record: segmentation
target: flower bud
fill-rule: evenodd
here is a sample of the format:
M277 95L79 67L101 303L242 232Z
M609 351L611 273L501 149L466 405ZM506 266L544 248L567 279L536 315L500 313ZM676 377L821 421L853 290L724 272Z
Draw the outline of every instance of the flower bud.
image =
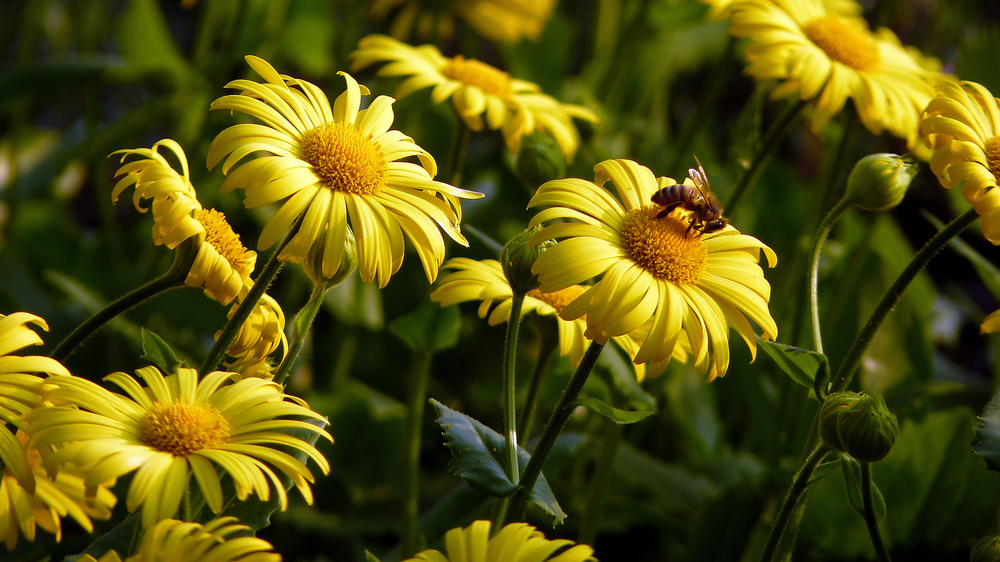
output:
M897 419L888 409L881 394L861 395L858 401L844 409L838 416L837 425L838 433L845 452L860 462L875 462L884 458L890 451L899 433L899 425Z
M330 238L328 233L324 233L317 242L312 245L304 260L303 265L305 272L315 285L329 289L339 284L356 268L358 261L355 237L351 228L347 228L342 258L338 269L330 276L325 275L323 269L323 255L325 251L326 245Z
M901 202L911 182L918 172L918 165L913 159L888 153L876 153L862 158L854 167L848 179L844 201L869 211L881 211L891 209Z
M503 272L513 290L525 294L539 286L538 276L531 271L533 264L540 254L552 245L552 241L545 241L538 244L529 246L527 243L531 236L540 230L540 225L523 231L509 240L502 249L500 256L500 260Z
M843 412L861 399L861 395L853 392L837 392L829 395L824 401L820 408L819 423L819 431L823 441L830 448L843 453L845 449L838 431L840 417Z
M970 556L970 562L1000 562L1000 535L990 535L979 540L973 545Z
M517 175L533 190L547 181L565 177L566 163L564 155L555 139L550 134L532 133L522 137L520 150L517 157L516 170Z

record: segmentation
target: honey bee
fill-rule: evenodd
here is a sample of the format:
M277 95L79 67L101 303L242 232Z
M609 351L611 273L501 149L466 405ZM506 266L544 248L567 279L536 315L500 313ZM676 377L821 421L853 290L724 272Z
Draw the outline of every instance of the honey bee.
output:
M680 207L691 212L690 222L686 232L689 233L693 230L700 234L717 232L725 227L729 220L722 216L723 206L711 190L705 170L696 156L695 158L698 167L689 169L688 174L694 185L683 183L674 184L660 189L651 196L651 202L664 207L657 215L657 219L665 217L676 208Z

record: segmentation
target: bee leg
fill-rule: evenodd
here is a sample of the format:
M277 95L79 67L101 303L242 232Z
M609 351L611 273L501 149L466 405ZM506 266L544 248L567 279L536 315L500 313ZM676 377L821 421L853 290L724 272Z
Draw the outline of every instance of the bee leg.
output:
M656 215L656 218L659 219L664 217L670 214L673 210L679 206L681 202L677 201L664 206L662 210Z

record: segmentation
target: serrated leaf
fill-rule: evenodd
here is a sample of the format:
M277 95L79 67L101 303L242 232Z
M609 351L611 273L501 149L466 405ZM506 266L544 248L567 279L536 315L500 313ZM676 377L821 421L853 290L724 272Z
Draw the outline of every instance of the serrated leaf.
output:
M757 342L761 349L795 382L813 391L817 375L822 370L827 369L828 361L825 355L797 347L764 340L758 337Z
M984 409L982 414L979 418L979 425L975 430L975 437L973 443L973 450L983 457L988 468L996 472L1000 472L1000 390L991 399Z
M163 373L168 374L174 373L177 367L183 363L169 345L169 344L153 332L143 327L141 331L143 354L140 358L148 361L160 369Z
M596 398L589 397L578 399L570 404L570 406L583 406L619 424L628 424L637 422L654 413L652 410L627 411L615 408Z
M426 299L423 303L414 311L392 321L389 326L391 332L399 338L413 351L435 352L453 347L458 341L460 325L460 315L456 306L443 307L438 304Z
M447 446L452 452L452 459L449 463L452 472L473 487L495 497L509 497L520 487L508 480L501 461L505 445L504 437L471 417L451 409L432 398L431 403L438 412L437 423L442 427ZM543 474L538 479L528 499L554 518L556 523L561 523L567 515L560 507ZM519 467L525 467L530 457L529 452L518 446Z

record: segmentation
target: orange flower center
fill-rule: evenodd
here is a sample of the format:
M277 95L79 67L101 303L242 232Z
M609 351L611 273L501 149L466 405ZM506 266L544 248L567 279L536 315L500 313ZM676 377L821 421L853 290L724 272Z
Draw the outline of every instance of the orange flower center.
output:
M813 20L806 24L803 29L806 36L832 59L858 71L873 71L879 67L880 59L877 45L871 33L847 23L844 19L837 16L827 15Z
M180 457L204 449L217 447L229 440L231 434L228 422L211 404L168 403L158 403L148 410L140 423L140 437L143 443L154 448Z
M232 268L243 278L248 278L255 264L255 254L248 251L242 244L239 236L233 230L227 221L224 214L214 209L201 209L196 212L195 219L205 228L205 241L217 250L219 254L228 261Z
M673 214L657 219L661 207L652 205L630 211L625 215L620 233L623 245L629 257L639 265L658 278L677 285L693 285L699 280L707 262L708 252L699 235L687 232L688 224Z
M574 285L561 290L549 293L545 293L541 292L537 289L533 289L526 294L553 307L558 315L569 303L586 291L585 287L578 285Z
M1000 136L994 136L987 140L984 145L984 151L986 158L986 163L994 178L1000 180Z
M487 94L503 98L509 96L512 90L509 75L505 72L501 71L490 65L474 59L466 59L461 56L457 56L448 62L441 71L447 77L479 88Z
M388 175L388 164L380 146L375 143L371 135L365 136L354 125L336 122L323 124L303 134L301 142L304 159L311 164L324 185L328 188L358 195L374 195L379 193L384 186Z

